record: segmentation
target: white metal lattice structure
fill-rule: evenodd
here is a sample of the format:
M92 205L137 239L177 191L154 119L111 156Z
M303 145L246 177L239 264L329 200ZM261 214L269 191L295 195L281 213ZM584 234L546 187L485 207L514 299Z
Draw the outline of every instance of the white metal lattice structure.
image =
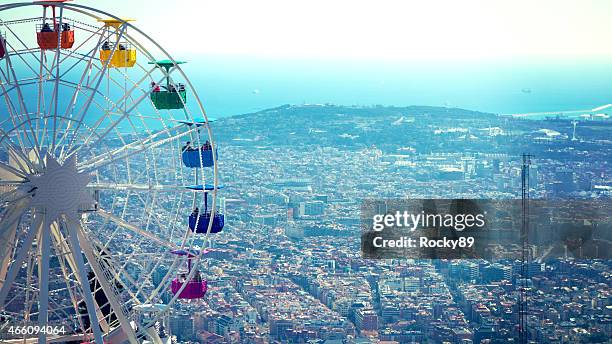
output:
M182 69L168 53L129 21L89 7L71 3L49 1L0 5L0 31L5 52L0 58L0 335L2 340L50 342L54 341L137 342L147 339L156 342L160 340L152 329L155 319L140 324L137 309L153 304L171 305L177 297L168 292L172 277L185 263L184 257L172 254L171 250L201 248L206 241L188 229L186 220L193 208L201 204L203 191L194 191L185 186L210 183L213 213L216 208L218 185L217 164L211 167L187 168L181 163L181 150L187 140L199 145L211 142L214 162L216 153L207 117L196 92ZM182 82L189 101L181 97L179 109L165 109L153 103L151 94L157 85L174 85L175 81ZM32 333L7 335L10 326L64 326L64 333ZM50 28L58 39L55 49L43 48L36 34ZM114 65L113 55L127 49L137 55L132 66ZM66 39L59 30L74 31L74 44L69 48L61 48ZM161 59L170 64L168 70L151 63Z

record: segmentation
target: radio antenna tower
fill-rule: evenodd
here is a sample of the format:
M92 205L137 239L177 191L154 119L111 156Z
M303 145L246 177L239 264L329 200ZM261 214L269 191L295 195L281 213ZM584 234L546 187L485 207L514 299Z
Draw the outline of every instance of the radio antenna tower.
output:
M521 265L520 299L519 302L519 335L520 339L519 343L523 344L527 343L527 327L528 303L526 292L530 258L529 249L529 200L530 196L529 175L532 155L523 152L522 157L522 168L521 172L522 184L522 216L521 239L522 244Z

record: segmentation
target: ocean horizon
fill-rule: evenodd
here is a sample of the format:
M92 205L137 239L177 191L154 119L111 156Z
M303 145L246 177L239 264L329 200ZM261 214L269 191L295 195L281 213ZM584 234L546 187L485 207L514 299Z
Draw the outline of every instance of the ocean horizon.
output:
M503 114L567 111L591 109L612 102L610 95L612 88L612 61L548 61L458 62L452 65L433 62L410 63L401 61L381 62L370 61L314 60L205 56L187 58L188 63L182 66L198 93L209 116L217 118L254 112L287 104L332 104L348 106L362 106L379 105L400 107L414 105L454 107L490 113Z

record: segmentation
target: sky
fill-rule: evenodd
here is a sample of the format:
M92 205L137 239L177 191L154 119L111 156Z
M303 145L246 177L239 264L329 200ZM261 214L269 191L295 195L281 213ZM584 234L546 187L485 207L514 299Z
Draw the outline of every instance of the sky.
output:
M205 101L207 109L217 116L255 111L287 103L329 103L352 105L378 104L455 106L499 113L510 113L586 109L612 102L608 92L612 87L612 1L606 0L366 0L76 0L72 3L100 9L123 18L133 18L135 26L154 39L176 59L189 61L183 68ZM24 25L24 36L35 42L30 26ZM0 0L1 4L21 0ZM0 20L8 16L0 12Z
M93 6L121 16L138 19L134 24L153 36L161 45L178 54L237 55L242 56L319 59L396 60L480 60L526 58L603 58L612 57L610 38L612 31L612 0L555 1L545 0L536 1L512 0L501 1L477 0L448 1L436 0L421 1L393 0L364 1L360 0L317 0L299 1L277 0L238 1L234 0L145 0L79 0L75 3Z

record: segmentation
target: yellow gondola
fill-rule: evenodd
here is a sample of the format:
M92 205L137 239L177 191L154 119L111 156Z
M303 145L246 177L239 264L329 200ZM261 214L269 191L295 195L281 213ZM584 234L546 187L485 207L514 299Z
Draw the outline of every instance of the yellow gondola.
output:
M135 65L137 58L136 49L132 47L132 45L126 42L109 43L107 40L102 45L100 51L100 61L104 64L110 59L108 66L110 68L120 68L124 67L129 68ZM103 23L106 28L114 27L116 33L120 25L133 20L129 19L120 20L118 19L99 19L98 21Z

